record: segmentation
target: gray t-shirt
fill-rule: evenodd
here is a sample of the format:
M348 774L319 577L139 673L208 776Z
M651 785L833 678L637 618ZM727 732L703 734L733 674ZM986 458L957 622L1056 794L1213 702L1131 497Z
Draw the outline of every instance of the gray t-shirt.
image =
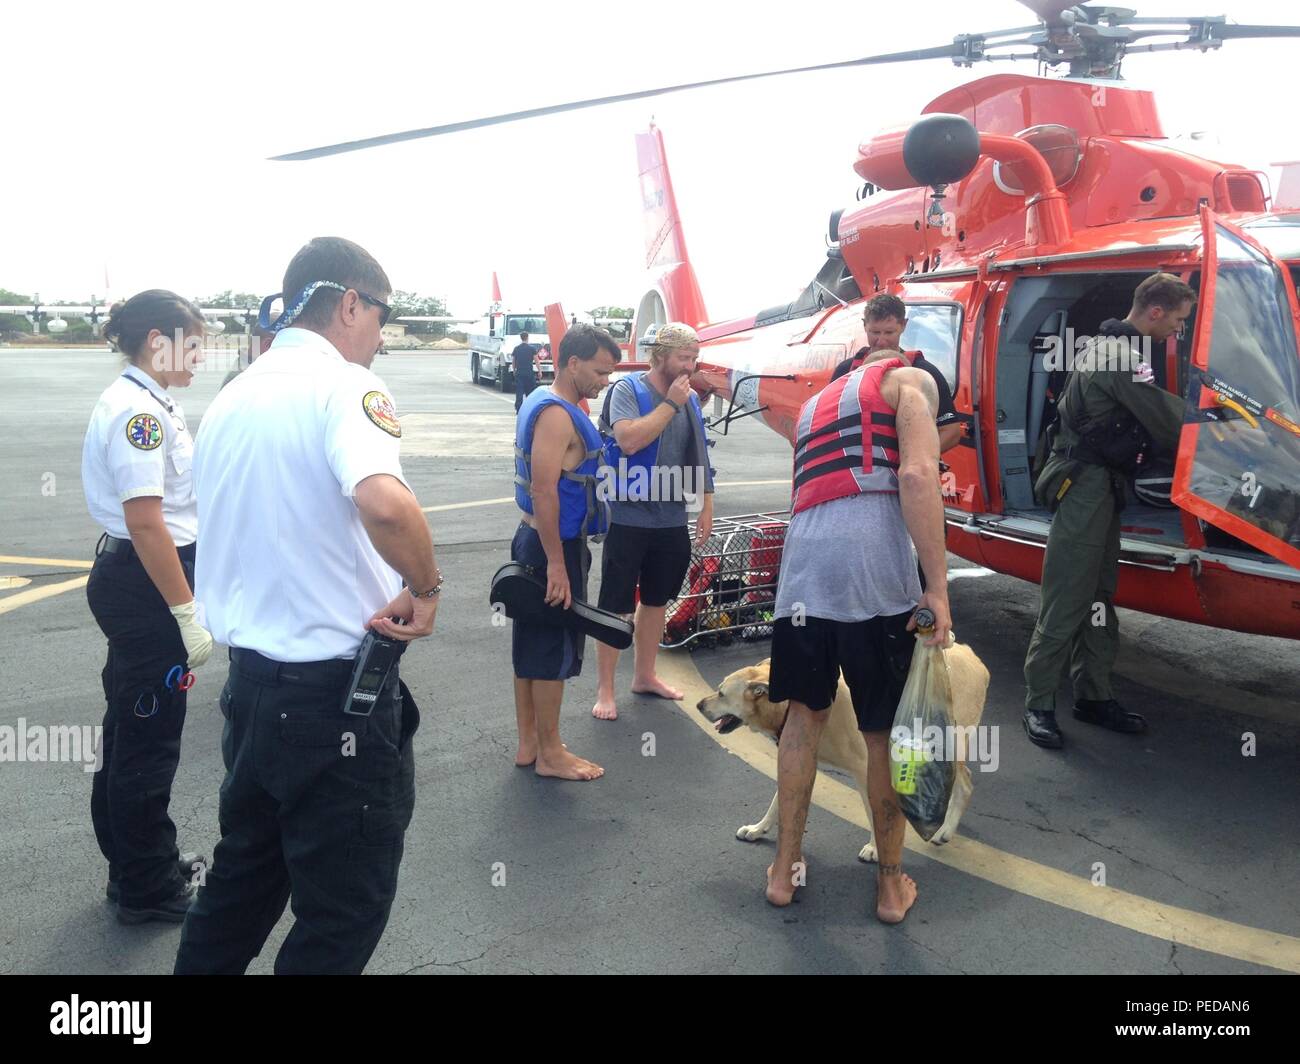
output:
M646 528L672 528L687 525L686 501L664 501L665 492L661 491L656 495L657 501L626 501L610 500L611 518L614 523ZM679 480L671 481L669 476L659 477L659 483L666 487L674 483L694 488L690 481L694 475L681 469L687 455L692 428L689 419L692 415L684 404L660 435L655 465L670 473L674 469L681 471ZM620 420L638 419L641 415L632 385L626 378L612 385L609 420L611 428ZM647 380L646 385L656 400L655 407L665 399ZM705 474L707 491L712 491L712 480L706 469Z
M847 622L863 621L878 616L892 616L909 611L919 603L921 591L913 546L907 532L897 494L877 493L856 494L816 505L793 516L787 531L781 564L774 617L791 617L801 603L804 616Z

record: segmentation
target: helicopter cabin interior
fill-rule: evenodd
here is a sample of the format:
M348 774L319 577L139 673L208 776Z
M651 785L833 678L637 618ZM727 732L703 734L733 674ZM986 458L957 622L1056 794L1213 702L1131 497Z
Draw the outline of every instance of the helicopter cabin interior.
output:
M1049 521L1049 511L1034 500L1032 488L1046 455L1045 436L1055 417L1055 404L1068 375L1049 356L1052 351L1073 352L1074 338L1095 334L1103 321L1128 315L1136 286L1153 271L1060 272L1017 279L1008 294L998 343L996 373L997 452L1005 513ZM1186 545L1181 511L1174 506L1155 505L1137 498L1131 490L1123 516L1124 536L1177 547ZM1177 342L1177 379L1170 382L1165 359L1157 349L1152 365L1156 385L1185 396L1196 308ZM1153 466L1153 475L1173 474L1172 455ZM1186 280L1199 292L1199 270ZM1231 545L1257 553L1234 539Z

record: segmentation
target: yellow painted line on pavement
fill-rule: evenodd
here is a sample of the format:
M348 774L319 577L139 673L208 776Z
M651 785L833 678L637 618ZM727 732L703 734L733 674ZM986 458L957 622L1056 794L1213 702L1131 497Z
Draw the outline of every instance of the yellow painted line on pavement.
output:
M426 513L439 512L511 503L515 502L514 496L497 498L423 507L422 511Z
M26 586L31 583L31 579L26 577L10 576L0 577L0 590L12 590Z
M514 496L504 497L422 507L422 511L426 513L439 512L506 504L515 502ZM715 488L725 488L730 487L790 484L789 478L776 480L761 480L726 482L719 482L715 484Z
M17 593L0 599L0 615L6 614L23 606L73 590L84 587L88 583L89 577L83 576L55 584L48 585Z
M0 555L0 564L29 565L34 565L46 567L82 569L88 570L93 568L93 561L44 558L33 557Z
M1095 886L1088 880L960 836L941 847L923 842L908 829L905 847L932 860L1010 890L1162 940L1228 957L1293 973L1300 973L1300 938L1224 920L1152 900L1108 886ZM776 748L770 741L745 727L721 736L694 706L712 692L686 651L661 651L658 670L663 681L686 692L678 708L716 742L770 778L776 780ZM812 802L846 821L867 830L868 824L858 791L818 771Z

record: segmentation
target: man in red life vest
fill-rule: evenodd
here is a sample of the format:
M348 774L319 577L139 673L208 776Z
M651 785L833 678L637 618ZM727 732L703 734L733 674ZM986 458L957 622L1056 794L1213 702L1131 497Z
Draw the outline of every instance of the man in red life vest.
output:
M916 884L900 870L905 823L890 782L888 737L915 647L913 612L919 604L933 610L937 625L926 645L943 645L951 628L939 473L938 394L931 374L909 365L898 351L881 350L805 404L798 421L794 456L792 518L787 532L776 603L768 699L789 704L778 755L779 836L777 856L768 871L767 900L776 906L788 905L804 879L801 844L816 768L817 747L842 671L874 770L869 774L868 795L879 862L877 915L884 923L901 923L916 898ZM922 593L912 553L914 543L928 585Z

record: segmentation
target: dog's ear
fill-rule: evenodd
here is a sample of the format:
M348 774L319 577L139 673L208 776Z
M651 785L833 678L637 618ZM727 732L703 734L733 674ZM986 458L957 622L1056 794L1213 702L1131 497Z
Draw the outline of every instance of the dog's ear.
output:
M770 657L758 663L757 668L766 668L770 667L771 658Z
M769 689L767 683L762 683L752 682L747 685L746 692L747 697L752 700L756 700L761 697L767 697L769 693Z

